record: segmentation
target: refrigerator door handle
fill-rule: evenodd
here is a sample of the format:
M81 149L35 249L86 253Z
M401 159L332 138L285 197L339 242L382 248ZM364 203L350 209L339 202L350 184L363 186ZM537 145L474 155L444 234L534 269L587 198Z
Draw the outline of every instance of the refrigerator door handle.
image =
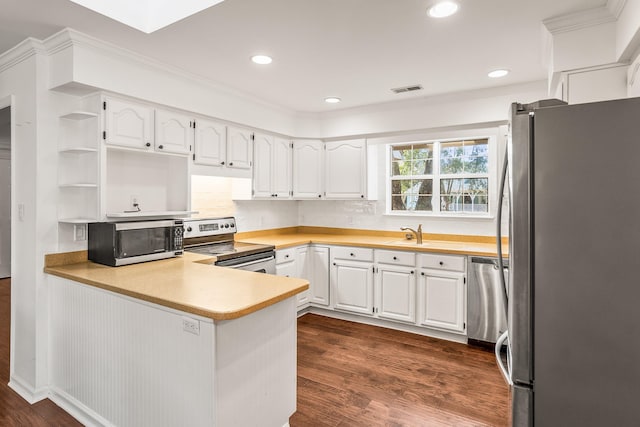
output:
M504 364L502 360L501 354L501 350L504 343L508 338L508 330L503 333L499 337L496 342L495 349L495 353L498 366L505 380L509 386L512 386L513 384L509 370Z

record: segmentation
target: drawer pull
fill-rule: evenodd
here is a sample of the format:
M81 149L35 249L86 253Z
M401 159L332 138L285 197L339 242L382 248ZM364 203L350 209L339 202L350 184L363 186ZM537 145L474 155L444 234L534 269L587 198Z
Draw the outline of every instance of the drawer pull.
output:
M286 253L285 258L289 258L289 254L287 254Z
M425 276L425 273L423 272L420 273L422 274L420 275Z
M413 269L410 273L413 275L414 273Z
M338 265L334 262L333 265L334 266Z
M440 261L439 264L440 266L444 266L444 262L442 261Z
M398 259L395 255L393 258L393 260L397 260Z
M355 256L354 253L350 253L350 256L354 257Z

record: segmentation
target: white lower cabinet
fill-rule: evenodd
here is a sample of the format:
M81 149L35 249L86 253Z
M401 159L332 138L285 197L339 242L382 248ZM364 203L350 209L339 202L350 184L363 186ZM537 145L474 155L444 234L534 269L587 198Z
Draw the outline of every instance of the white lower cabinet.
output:
M418 324L425 326L458 333L466 333L466 285L464 257L426 254L422 256L422 266L432 266L436 268L421 268L418 291Z
M310 294L309 301L315 305L328 306L330 302L329 277L329 248L324 246L318 246L312 245L308 247L308 255L306 259L307 272L308 276L300 276L308 279L310 283Z
M346 311L360 314L373 315L374 302L373 275L374 266L373 259L373 250L362 248L340 247L332 249L332 261L330 278L334 309Z
M307 246L303 246L305 247L280 249L276 251L276 276L307 278L303 275L304 271L304 265L306 265ZM305 305L309 302L309 289L298 294L297 295L297 303L298 307Z
M416 306L416 271L415 267L399 266L380 264L376 269L376 313L378 317L387 319L414 323L416 318L415 310Z

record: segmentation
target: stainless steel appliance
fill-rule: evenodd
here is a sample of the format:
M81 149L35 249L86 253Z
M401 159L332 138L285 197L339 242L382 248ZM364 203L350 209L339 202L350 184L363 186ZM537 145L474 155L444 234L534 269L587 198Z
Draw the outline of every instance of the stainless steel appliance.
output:
M495 344L498 338L507 328L505 301L502 297L502 284L500 276L500 268L495 257L469 257L467 272L469 271L467 301L467 333L469 343L483 346ZM507 276L508 261L503 261L504 276Z
M149 221L119 222L97 222L88 224L88 259L94 262L111 266L119 266L174 257L183 254L183 220L151 220Z
M275 274L275 247L271 245L265 245L239 242L235 242L236 225L235 218L231 217L224 218L190 219L184 221L184 247L186 251L207 255L215 256L214 265L270 274Z
M640 424L640 412L637 407L640 396L640 289L637 264L640 241L640 97L588 104L566 105L550 102L512 106L509 164L511 216L509 254L510 262L508 314L508 331L495 346L497 354L504 341L508 343L508 365L501 367L512 387L512 418L514 426L635 426Z

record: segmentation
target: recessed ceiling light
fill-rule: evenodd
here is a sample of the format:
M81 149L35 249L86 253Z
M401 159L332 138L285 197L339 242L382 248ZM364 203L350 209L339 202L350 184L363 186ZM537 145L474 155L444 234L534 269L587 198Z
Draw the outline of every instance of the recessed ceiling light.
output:
M428 12L429 16L436 18L442 18L450 16L457 12L459 8L458 4L452 1L442 1L437 3L430 8Z
M327 97L324 102L333 104L341 102L341 99L337 97Z
M272 62L272 58L266 55L255 55L251 57L252 61L257 64L264 65L270 64Z
M498 70L494 70L488 73L488 77L493 78L498 78L506 76L508 73L509 75L509 70L503 69L496 69Z

